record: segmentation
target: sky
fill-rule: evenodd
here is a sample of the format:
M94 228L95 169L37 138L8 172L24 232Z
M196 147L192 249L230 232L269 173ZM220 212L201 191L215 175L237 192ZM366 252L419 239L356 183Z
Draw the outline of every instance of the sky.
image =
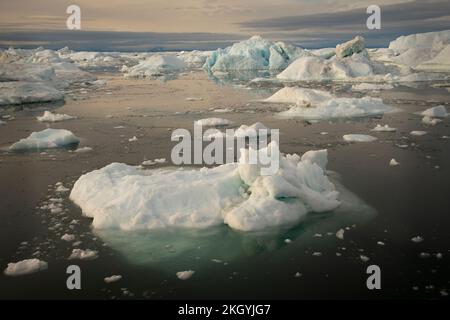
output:
M390 41L401 35L450 29L450 1L446 0L94 0L0 0L0 47L33 47L41 45L45 47L56 48L67 46L74 49L135 51L154 50L214 49L257 34L272 40L283 40L309 48L328 47L349 39L359 34L365 37L369 46L387 46ZM81 31L66 30L67 7L73 3L81 7ZM367 14L366 7L374 3L381 7L381 30L367 30L366 25Z

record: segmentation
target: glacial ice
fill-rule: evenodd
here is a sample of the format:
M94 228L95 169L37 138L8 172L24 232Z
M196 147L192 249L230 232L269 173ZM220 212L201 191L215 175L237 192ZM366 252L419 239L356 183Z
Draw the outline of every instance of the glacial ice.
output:
M290 62L299 57L305 55L310 55L308 52L301 48L281 42L275 43L264 39L259 36L253 36L250 39L236 43L231 46L224 49L220 49L213 51L204 64L204 69L211 73L220 72L235 71L239 70L243 71L266 70L280 70L285 68Z
M55 148L78 144L81 141L71 131L63 129L56 129L48 128L38 132L31 133L29 137L22 139L10 146L10 150L17 151L36 150L40 149Z
M80 177L75 184L69 198L80 206L84 215L93 218L93 227L98 229L113 228L125 230L159 229L172 227L185 228L207 228L225 223L231 228L246 231L259 230L298 223L309 212L322 212L331 211L339 207L338 193L320 166L325 163L326 152L320 151L315 157L312 153L303 161L298 155L285 155L280 160L280 168L274 176L260 176L259 166L246 163L246 151L241 156L240 163L227 164L212 168L176 170L172 169L145 170L119 163L113 163L101 169L90 172Z
M288 110L278 113L278 116L282 118L293 118L297 117L307 119L316 120L353 117L360 117L376 115L392 112L396 109L384 104L382 100L378 98L369 97L357 98L340 98L336 97L330 93L320 90L295 87L286 87L281 89L264 101L272 103L285 103L296 104Z

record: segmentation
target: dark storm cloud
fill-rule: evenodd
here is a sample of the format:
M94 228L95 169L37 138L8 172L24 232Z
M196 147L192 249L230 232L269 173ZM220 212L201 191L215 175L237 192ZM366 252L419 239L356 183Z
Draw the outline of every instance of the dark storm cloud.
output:
M232 43L242 39L242 36L227 34L201 33L169 33L125 32L93 31L18 31L0 32L0 48L5 48L11 46L25 48L34 48L37 44L49 49L58 49L67 46L72 49L77 50L104 51L157 51L180 50L190 50L195 49L206 50L215 49L219 47L226 47Z
M367 14L365 7L346 11L325 13L301 16L290 16L271 19L257 20L239 23L243 29L249 31L258 30L262 33L280 37L296 39L306 46L313 46L334 45L357 34L363 34L367 38L369 45L375 46L386 45L398 36L416 33L450 29L450 1L417 1L413 2L381 6L381 14L382 30L367 30L366 25Z

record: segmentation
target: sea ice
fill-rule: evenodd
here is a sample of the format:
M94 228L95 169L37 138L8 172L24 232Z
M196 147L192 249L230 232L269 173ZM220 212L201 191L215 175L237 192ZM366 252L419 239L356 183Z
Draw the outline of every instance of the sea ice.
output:
M428 116L426 116L422 118L422 123L424 123L426 125L434 126L443 121L440 119L432 118Z
M371 83L358 83L360 84L356 84L352 85L352 90L357 91L370 91L385 90L389 90L394 88L393 85L389 84Z
M66 242L71 242L75 240L75 235L71 234L66 234L68 233L64 234L61 238L61 240L68 241Z
M158 76L164 74L171 73L183 70L187 67L184 61L174 56L168 55L164 55L156 54L149 57L135 66L128 68L126 67L121 70L125 73L124 76L130 78L138 78Z
M49 111L45 111L43 115L37 117L37 120L41 122L55 122L74 119L77 117L64 114L59 114L53 113Z
M394 132L398 129L394 128L393 128L388 125L384 125L377 124L375 128L370 131L379 132Z
M70 145L74 145L80 142L79 138L78 138L71 132L67 130L63 129L56 129L48 128L38 132L31 133L29 137L22 139L10 146L10 150L18 151L29 150L41 149L62 147Z
M411 131L410 134L410 135L417 136L422 136L428 133L426 131L422 131L414 130L415 131Z
M286 87L281 89L264 101L275 103L288 103L297 104L288 110L278 113L278 116L284 118L291 118L298 117L313 120L317 120L337 118L360 117L378 115L394 111L396 109L384 104L382 100L378 98L369 97L357 98L339 98L327 92L319 90L296 87Z
M359 134L347 134L343 136L344 140L348 142L371 142L377 140L377 138L369 135Z
M92 260L97 258L98 256L98 252L94 250L87 249L85 250L80 249L76 248L78 249L73 249L71 254L68 259L69 260Z
M37 259L33 258L35 259L27 259L14 263L8 263L8 267L4 270L4 274L8 276L18 276L30 274L45 270L49 267L48 266L47 262Z
M238 129L237 128L234 134L235 137L254 137L259 136L260 132L260 130L265 130L266 134L270 134L270 132L268 128L263 124L260 121L249 126L245 125L241 125Z
M365 44L364 40L365 39L360 36L356 36L355 38L351 40L341 44L338 44L336 47L335 53L337 57L342 58L350 56L354 54L354 53L358 53L364 50L365 48Z
M176 276L181 280L186 280L192 277L195 272L196 271L188 270L186 271L181 271L176 273Z
M276 175L260 176L259 166L248 164L248 151L244 150L239 163L226 164L213 168L175 170L171 169L145 170L119 163L113 163L99 170L93 171L80 177L72 189L70 199L80 206L84 215L93 218L93 227L98 229L115 228L126 230L159 229L172 227L193 228L200 229L227 223L231 228L245 231L258 230L297 223L309 212L319 213L334 210L339 206L338 193L322 169L324 153L317 157L312 154L302 161L299 155L285 155L280 160L280 168ZM313 161L320 158L319 165Z
M116 282L122 279L122 276L120 275L111 275L113 276L106 277L104 278L104 282L109 284L110 283Z
M448 116L450 114L448 114L445 106L441 105L427 109L419 114L432 118L444 118Z
M204 118L206 119L202 119L195 121L195 124L203 126L226 126L231 124L233 123L229 120L221 118Z
M389 163L390 166L397 166L401 163L398 162L393 158L392 158Z
M58 101L64 99L64 95L58 90L46 84L39 82L0 82L0 105L13 105L20 104L44 102Z

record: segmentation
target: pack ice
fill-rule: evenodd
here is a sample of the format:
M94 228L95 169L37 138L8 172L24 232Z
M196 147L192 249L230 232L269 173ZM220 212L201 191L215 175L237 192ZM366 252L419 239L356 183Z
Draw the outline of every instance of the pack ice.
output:
M211 168L177 170L173 169L146 170L120 163L113 163L103 168L83 175L76 181L70 195L70 199L80 206L84 215L93 218L93 227L100 229L115 228L124 230L159 229L172 227L187 228L206 228L224 223L234 229L246 231L260 230L299 222L309 212L321 212L332 211L339 206L338 193L325 174L326 150L306 152L302 157L295 154L283 155L280 159L280 168L276 174L267 176L260 175L260 165L252 165L248 163L248 150L243 149L239 163L226 164ZM267 153L267 148L258 151Z
M16 151L20 151L42 149L55 148L62 147L70 145L78 144L80 141L71 131L63 129L56 129L48 128L38 132L34 132L30 134L27 138L22 139L10 146L10 150Z
M236 43L231 46L224 49L220 49L213 51L204 64L204 69L209 72L213 73L218 71L223 72L230 71L234 71L272 70L279 70L283 69L291 62L297 58L304 55L309 55L308 52L301 48L281 42L273 42L266 40L259 36L253 36L250 39Z
M320 90L295 87L286 87L281 89L264 101L271 103L282 103L295 104L289 110L278 113L278 117L287 118L299 117L306 119L317 120L337 118L358 117L378 115L394 111L393 107L384 104L382 100L378 98L369 97L355 98L336 97L330 93Z

